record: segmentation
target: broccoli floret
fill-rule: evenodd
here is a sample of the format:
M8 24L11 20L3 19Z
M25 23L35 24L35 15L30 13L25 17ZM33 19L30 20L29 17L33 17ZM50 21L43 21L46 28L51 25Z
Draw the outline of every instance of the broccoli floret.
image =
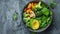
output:
M24 17L26 17L30 14L26 14L24 11L23 16Z
M36 7L41 8L43 8L41 6L41 2L39 2L35 7L38 8Z

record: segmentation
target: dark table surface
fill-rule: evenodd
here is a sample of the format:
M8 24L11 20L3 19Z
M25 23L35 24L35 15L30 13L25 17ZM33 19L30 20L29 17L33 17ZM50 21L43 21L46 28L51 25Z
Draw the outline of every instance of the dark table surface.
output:
M31 0L0 0L0 34L31 34L31 32L27 30L27 29L24 25L22 21L22 11L24 7L28 2L33 1ZM52 8L53 14L53 20L51 24L48 28L48 29L42 32L35 33L38 34L60 34L60 0L54 0L55 4L56 2L56 6L53 10ZM17 21L13 21L12 17L15 12L15 11L19 14L17 15L18 17ZM43 1L49 5L49 0L41 0Z

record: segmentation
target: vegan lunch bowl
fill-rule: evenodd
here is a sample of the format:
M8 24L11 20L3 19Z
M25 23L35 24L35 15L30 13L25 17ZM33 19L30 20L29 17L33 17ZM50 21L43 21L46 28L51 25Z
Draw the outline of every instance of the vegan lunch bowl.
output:
M29 30L33 32L41 32L47 29L51 23L52 19L52 12L49 7L50 6L46 5L43 1L32 1L30 2L25 6L23 10L22 17L23 22L27 28Z

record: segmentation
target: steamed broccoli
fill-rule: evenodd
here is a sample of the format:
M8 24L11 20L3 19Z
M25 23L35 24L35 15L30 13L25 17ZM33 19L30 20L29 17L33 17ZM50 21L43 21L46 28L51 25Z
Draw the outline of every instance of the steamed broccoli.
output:
M41 2L40 2L34 7L39 8L43 8L41 6Z

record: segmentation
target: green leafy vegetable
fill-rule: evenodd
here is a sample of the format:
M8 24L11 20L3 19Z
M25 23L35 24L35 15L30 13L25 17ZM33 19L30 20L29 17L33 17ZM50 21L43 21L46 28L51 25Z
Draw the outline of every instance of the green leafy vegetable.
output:
M28 21L26 24L27 27L30 27L30 23Z
M39 2L33 9L33 10L35 13L36 17L38 17L42 15L41 12L41 7L42 9L41 2Z
M23 16L24 17L26 17L30 14L26 14L24 11Z
M29 14L26 14L24 11L23 15L23 19L25 23L29 21L31 19L27 17Z
M31 18L30 21L30 27L32 27L33 21L35 19Z
M41 20L42 22L41 18L43 17L40 17L36 18L39 22L40 25L39 25L41 28L41 22L42 24Z
M50 9L49 8L45 3L41 2L41 4L42 8L46 7L46 8Z
M52 12L50 10L50 16L52 16Z
M46 22L47 18L46 16L42 16L42 18L41 27L45 27L46 26Z
M40 1L39 3L38 3L34 6L33 11L35 11L35 12L40 10L42 8L41 3Z
M47 26L47 23L48 25L51 20L51 17L42 16L41 28L43 28Z
M38 17L42 15L41 13L41 9L39 8L35 8L34 6L33 10L37 18Z
M49 10L45 7L41 10L44 15L48 16L49 14Z
M17 18L17 14L15 12L13 15L13 20L16 20Z
M34 14L36 14L36 17L38 17L42 15L41 11L38 11Z
M53 2L53 0L50 0L50 5L53 9L54 8L56 7L56 3Z
M23 19L26 24L29 20L29 18L23 18Z
M47 24L44 23L46 22L42 23L40 27L42 28L46 27Z
M49 22L51 18L49 18L51 17L47 18L47 23L49 23Z
M39 3L35 3L37 4L32 8L32 11L34 12L35 18L28 16L33 13L31 13L32 12L28 13L24 12L23 15L23 21L25 22L26 26L34 30L35 30L46 27L50 22L51 24L51 18L53 13L52 12L47 5L44 4L46 3L40 2ZM52 0L51 3L52 4L53 4ZM27 8L26 10L28 10Z

